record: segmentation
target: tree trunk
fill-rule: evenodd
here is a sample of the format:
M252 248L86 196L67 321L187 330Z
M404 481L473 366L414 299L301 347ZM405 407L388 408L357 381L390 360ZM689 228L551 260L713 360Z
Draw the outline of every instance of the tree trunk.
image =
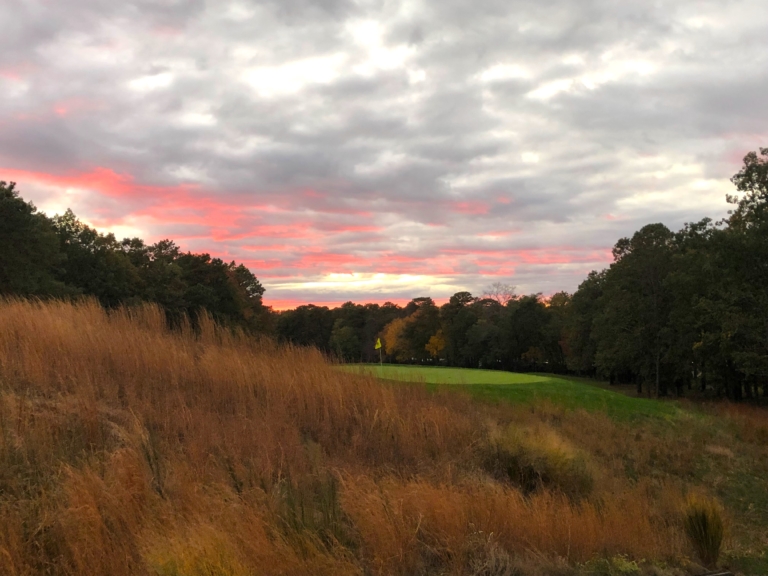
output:
M687 383L688 389L689 391L692 390L693 383L696 378L697 371L695 362L692 367L692 371Z
M655 366L655 396L658 400L660 392L660 352L658 349L656 353Z

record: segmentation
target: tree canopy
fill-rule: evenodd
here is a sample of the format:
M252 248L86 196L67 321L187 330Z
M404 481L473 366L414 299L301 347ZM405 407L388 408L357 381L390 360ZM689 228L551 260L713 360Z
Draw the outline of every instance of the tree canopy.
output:
M166 239L148 246L139 238L117 240L113 234L103 234L85 224L69 209L62 215L49 218L19 196L14 183L0 182L0 284L0 294L45 297L65 297L88 296L96 298L107 308L151 301L166 309L170 322L180 321L185 316L194 320L203 309L222 324L239 327L251 331L269 331L271 324L269 311L262 304L263 287L251 271L241 264L225 262L208 254L183 253L174 242Z

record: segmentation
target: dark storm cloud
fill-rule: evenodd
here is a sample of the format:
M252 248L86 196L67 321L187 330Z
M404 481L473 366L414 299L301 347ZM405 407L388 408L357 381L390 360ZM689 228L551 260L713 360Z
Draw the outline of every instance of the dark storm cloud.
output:
M69 204L89 220L120 231L177 237L185 245L247 260L276 297L308 298L326 290L328 299L346 299L357 292L409 295L419 286L437 296L453 288L479 289L494 274L528 290L573 289L589 269L604 266L616 239L653 220L675 227L686 221L723 214L727 181L745 152L765 143L768 108L762 104L768 89L768 7L759 1L654 3L501 1L398 2L329 0L108 2L67 0L63 2L25 1L0 5L0 166L52 210ZM388 274L381 282L346 289L343 282L305 288L277 278L320 280L330 273ZM400 285L392 279L399 273L423 277Z

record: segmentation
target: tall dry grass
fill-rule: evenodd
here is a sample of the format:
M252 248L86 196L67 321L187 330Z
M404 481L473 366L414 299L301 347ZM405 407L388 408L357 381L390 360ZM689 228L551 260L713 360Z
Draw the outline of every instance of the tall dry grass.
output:
M721 553L723 541L725 536L725 527L719 505L715 502L707 498L703 498L692 495L687 501L684 513L684 525L686 534L702 562L707 566L714 568Z
M676 492L659 484L618 480L612 470L559 437L550 425L555 415L481 407L458 395L434 395L417 386L385 385L374 379L337 371L316 351L286 347L228 332L203 317L198 330L168 331L162 311L151 306L106 312L93 302L68 303L0 301L0 574L366 574L468 573L492 552L494 563L532 553L572 564L611 555L656 559L678 555L683 548ZM516 474L525 471L524 486Z

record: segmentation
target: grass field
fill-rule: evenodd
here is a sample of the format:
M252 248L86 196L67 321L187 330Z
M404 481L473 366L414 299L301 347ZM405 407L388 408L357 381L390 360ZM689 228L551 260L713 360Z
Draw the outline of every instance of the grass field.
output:
M635 430L635 439L653 440L656 445L646 457L641 471L635 457L619 450L614 457L623 460L623 473L639 481L644 475L682 477L691 486L709 485L730 512L731 545L738 543L728 554L731 568L747 575L768 575L768 448L768 413L764 409L728 404L697 405L689 402L638 398L605 388L601 383L581 378L475 369L398 365L350 364L341 366L343 370L392 382L421 383L433 390L460 390L484 402L529 407L533 410L547 412L546 404L571 412L580 410L607 415L620 426L628 426L624 433ZM660 449L661 444L672 450L666 453Z
M150 307L105 311L96 303L0 301L0 574L67 576L106 574L117 576L414 576L694 576L703 572L704 557L686 537L683 520L692 494L719 509L729 531L719 565L745 575L768 574L768 428L765 411L745 405L668 403L627 397L574 379L480 371L347 366L341 370L318 351L279 345L223 329L204 316L197 327L169 331L161 309ZM424 381L432 390L402 381Z
M600 411L619 419L648 416L672 417L679 414L681 409L675 402L635 398L590 384L588 380L551 375L538 375L491 370L395 365L352 364L343 366L342 369L358 373L372 375L385 380L405 382L420 382L435 387L446 385L459 388L477 397L490 401L506 401L518 403L533 403L545 400L572 409L580 408L590 411Z

